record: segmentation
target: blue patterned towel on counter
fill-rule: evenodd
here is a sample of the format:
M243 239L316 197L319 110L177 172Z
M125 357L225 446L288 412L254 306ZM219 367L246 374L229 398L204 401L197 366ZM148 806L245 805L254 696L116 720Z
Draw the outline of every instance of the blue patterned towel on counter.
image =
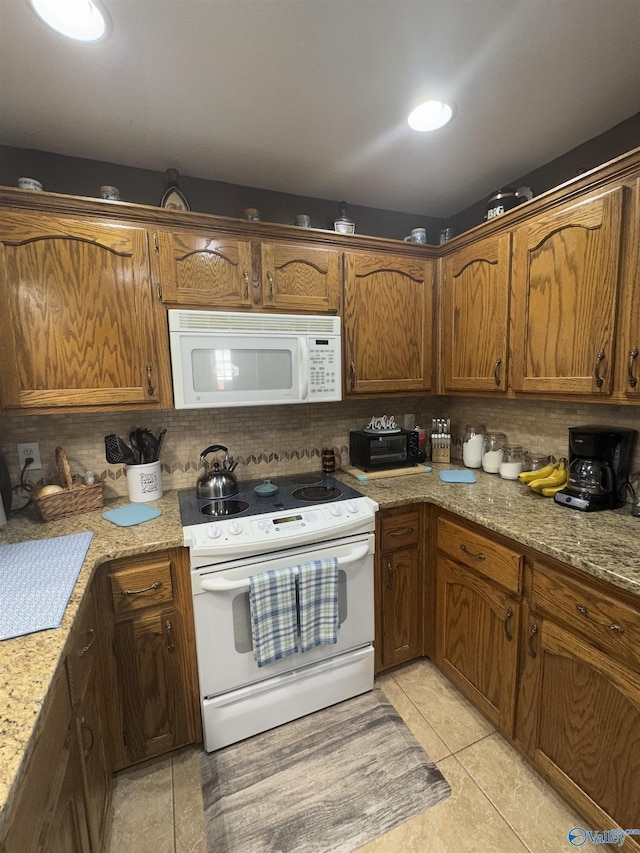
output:
M250 577L250 613L254 654L259 667L265 666L298 651L297 638L296 577L295 568L274 569Z
M301 651L306 652L319 645L337 643L337 633L339 626L338 599L338 561L335 557L311 562L298 566L299 614Z

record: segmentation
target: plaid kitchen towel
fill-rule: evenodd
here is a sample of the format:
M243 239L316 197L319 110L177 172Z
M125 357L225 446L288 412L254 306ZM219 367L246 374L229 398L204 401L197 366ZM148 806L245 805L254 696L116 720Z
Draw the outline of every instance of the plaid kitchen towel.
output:
M265 666L298 651L297 638L296 583L296 571L293 567L273 570L250 576L250 611L254 654L259 667Z
M337 643L337 633L339 625L338 600L338 561L335 557L323 560L318 560L298 566L299 615L301 651L306 652L319 645Z

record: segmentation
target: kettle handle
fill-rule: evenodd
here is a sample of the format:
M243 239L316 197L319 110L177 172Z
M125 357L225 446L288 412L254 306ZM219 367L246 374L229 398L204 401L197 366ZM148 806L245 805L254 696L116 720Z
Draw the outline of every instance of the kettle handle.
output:
M227 447L220 445L211 445L203 451L200 455L200 459L203 464L205 459L205 458L209 453L217 451L221 451L228 452Z

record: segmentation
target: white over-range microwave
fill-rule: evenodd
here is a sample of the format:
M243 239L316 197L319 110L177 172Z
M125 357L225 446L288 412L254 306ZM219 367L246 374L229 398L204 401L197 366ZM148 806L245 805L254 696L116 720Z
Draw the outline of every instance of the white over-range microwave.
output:
M340 317L288 315L262 313L250 314L172 309L168 311L174 402L176 408L205 408L333 401L341 400L341 366Z

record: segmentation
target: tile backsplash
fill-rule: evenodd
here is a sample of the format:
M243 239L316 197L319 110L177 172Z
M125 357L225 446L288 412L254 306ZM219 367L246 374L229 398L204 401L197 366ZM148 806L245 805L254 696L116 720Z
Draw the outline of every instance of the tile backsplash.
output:
M38 441L44 469L25 473L26 478L33 483L52 480L55 475L54 451L57 445L65 448L74 475L90 470L105 481L105 498L127 494L124 467L105 463L103 435L114 432L126 437L135 426L147 427L156 434L164 427L168 428L161 455L164 490L192 487L201 469L199 454L212 443L228 446L230 455L240 461L236 473L240 481L320 469L322 447L332 447L343 464L349 464L348 440L350 430L363 428L374 415L391 414L402 427L404 414L415 413L416 423L429 428L432 417L450 417L453 441L452 461L461 460L461 441L466 423L482 423L488 429L505 431L509 441L525 448L567 456L568 426L599 423L640 429L640 411L637 407L462 397L427 397L346 401L335 403L188 411L88 413L71 415L17 416L0 418L0 448L6 453L13 483L19 483L20 474L16 444ZM640 442L635 443L633 471L640 470Z

